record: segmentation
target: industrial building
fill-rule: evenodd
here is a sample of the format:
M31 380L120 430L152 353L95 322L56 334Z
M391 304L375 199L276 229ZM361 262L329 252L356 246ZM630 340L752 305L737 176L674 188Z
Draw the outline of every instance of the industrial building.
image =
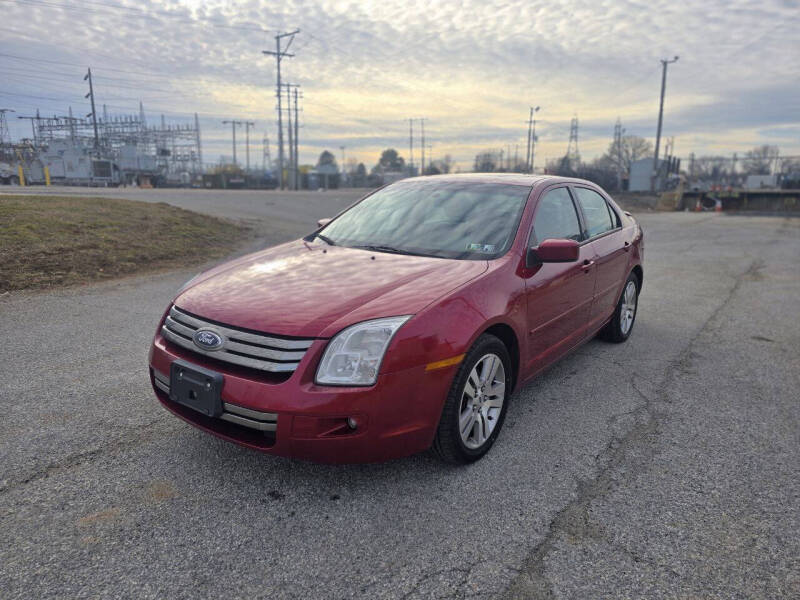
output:
M23 117L30 120L32 137L16 143L6 139L0 141L0 160L6 179L22 179L28 183L48 183L70 185L106 186L127 185L161 186L168 185L190 185L199 178L202 172L202 151L199 122L195 113L193 124L169 124L162 115L159 125L148 125L141 105L139 115L130 115L109 117L104 109L103 117L95 119L71 117L48 116Z

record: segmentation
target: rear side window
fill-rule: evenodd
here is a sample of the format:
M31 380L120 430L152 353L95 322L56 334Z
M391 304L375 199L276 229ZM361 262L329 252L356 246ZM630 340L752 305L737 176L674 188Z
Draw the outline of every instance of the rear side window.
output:
M606 201L601 195L594 191L586 188L574 188L575 191L585 217L588 237L593 237L615 228L616 226L616 218L612 219L612 215Z
M567 188L562 187L548 191L541 199L537 208L534 223L532 245L537 245L547 239L571 239L577 241L581 240L580 226L574 204Z

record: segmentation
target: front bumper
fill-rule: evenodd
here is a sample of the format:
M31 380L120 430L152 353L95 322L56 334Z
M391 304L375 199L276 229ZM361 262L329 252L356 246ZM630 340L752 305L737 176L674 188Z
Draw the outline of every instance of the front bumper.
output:
M458 365L426 372L424 365L403 371L381 374L376 384L368 388L318 386L312 379L327 340L316 340L297 369L288 379L278 380L235 368L180 348L157 334L150 351L150 377L157 398L168 410L196 427L222 438L266 453L326 463L377 462L405 456L425 450L431 446L445 398ZM170 400L168 394L170 365L177 358L223 373L222 399L225 412L221 418L211 418ZM348 426L348 417L357 422L355 430Z

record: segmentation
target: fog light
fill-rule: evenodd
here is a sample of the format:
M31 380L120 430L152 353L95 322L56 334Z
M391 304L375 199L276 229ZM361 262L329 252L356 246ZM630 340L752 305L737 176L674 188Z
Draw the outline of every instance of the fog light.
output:
M356 419L352 417L348 417L347 420L347 424L349 428L353 430L357 429L358 423Z

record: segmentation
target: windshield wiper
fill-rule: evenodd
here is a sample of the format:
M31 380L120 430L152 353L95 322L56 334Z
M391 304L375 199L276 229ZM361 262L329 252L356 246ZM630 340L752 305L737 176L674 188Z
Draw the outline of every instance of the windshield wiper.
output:
M438 257L435 255L415 252L386 245L358 245L353 247L355 248L368 250L372 251L406 255L428 257Z
M320 239L327 243L328 245L335 246L336 244L335 242L323 234L317 233L313 236Z

